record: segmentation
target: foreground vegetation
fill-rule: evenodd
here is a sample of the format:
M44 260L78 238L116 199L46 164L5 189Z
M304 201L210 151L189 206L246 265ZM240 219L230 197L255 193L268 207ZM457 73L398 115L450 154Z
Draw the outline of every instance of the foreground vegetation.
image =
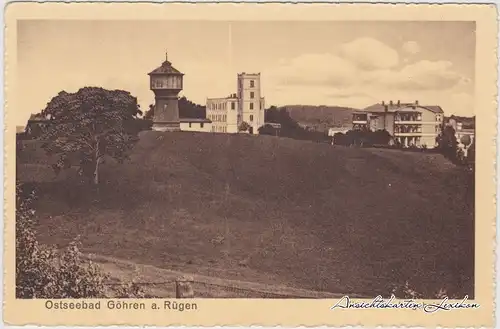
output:
M110 276L101 270L97 265L89 261L85 262L79 249L81 243L76 239L71 241L67 247L61 251L48 245L40 244L36 235L36 219L34 215L36 212L33 207L36 196L30 189L25 189L21 183L17 183L16 188L16 298L102 298L109 297L136 298L145 297L141 288L133 282L116 283L112 286L105 285Z

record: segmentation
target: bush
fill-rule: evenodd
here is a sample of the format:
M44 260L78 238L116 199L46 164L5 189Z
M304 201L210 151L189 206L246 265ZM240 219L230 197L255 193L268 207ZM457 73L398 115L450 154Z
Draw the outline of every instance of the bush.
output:
M270 135L274 136L279 134L279 129L274 128L274 127L269 124L265 124L258 129L259 134L264 135Z
M247 132L249 131L251 127L247 122L243 121L238 128L238 131L241 132Z
M370 131L370 130L365 129L363 130L349 130L344 134L339 132L334 135L334 144L339 145L349 146L354 145L363 147L377 145L388 145L392 138L390 134L385 130Z
M98 266L90 261L85 262L79 249L79 240L73 242L61 253L55 249L41 244L37 241L35 227L35 212L32 206L35 196L33 191L26 192L18 182L16 188L16 298L103 298L113 292L106 289L105 280L109 279L108 275L100 270ZM141 290L134 284L120 286L114 294L123 297L135 298L144 296Z

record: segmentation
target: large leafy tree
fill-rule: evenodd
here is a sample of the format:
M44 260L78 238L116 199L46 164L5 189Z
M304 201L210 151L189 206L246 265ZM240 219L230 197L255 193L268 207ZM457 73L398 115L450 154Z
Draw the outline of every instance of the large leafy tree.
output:
M74 93L61 92L50 101L42 112L43 116L49 118L50 122L48 128L40 138L45 141L44 148L50 154L58 154L58 162L53 166L57 173L62 169L67 168L76 163L80 166L80 173L92 179L95 185L99 183L99 167L105 156L109 156L121 162L125 159L137 138L138 133L142 127L137 116L142 114L136 98L126 91L120 90L108 90L96 87L84 87Z

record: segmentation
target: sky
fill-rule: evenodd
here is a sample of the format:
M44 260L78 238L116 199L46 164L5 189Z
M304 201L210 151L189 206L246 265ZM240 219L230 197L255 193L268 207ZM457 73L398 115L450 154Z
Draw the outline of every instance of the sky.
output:
M59 91L76 92L80 87L89 86L126 90L137 97L142 109L146 111L155 98L149 87L148 73L165 61L165 51L173 66L184 73L184 89L180 94L195 102L204 105L207 97L223 97L236 92L236 80L238 72L261 73L262 93L266 100L266 105L325 105L363 108L382 101L418 102L424 105L440 105L447 114L474 116L475 46L475 22L339 21L138 21L27 20L18 22L17 68L18 86L23 92L18 101L19 107L16 125L24 125L31 113L39 113Z

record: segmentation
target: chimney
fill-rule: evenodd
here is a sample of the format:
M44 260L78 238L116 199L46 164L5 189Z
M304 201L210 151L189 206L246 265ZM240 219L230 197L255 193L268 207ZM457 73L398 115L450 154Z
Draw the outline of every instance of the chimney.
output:
M391 99L390 101L390 105L392 106L393 105L393 101Z
M419 101L417 99L415 102L415 105L419 106L417 105L419 105Z
M381 103L383 107L385 104L385 102L383 101Z
M169 52L165 51L165 60L168 61L168 53Z
M397 104L399 107L401 103L400 104L400 100L399 101L398 99Z

